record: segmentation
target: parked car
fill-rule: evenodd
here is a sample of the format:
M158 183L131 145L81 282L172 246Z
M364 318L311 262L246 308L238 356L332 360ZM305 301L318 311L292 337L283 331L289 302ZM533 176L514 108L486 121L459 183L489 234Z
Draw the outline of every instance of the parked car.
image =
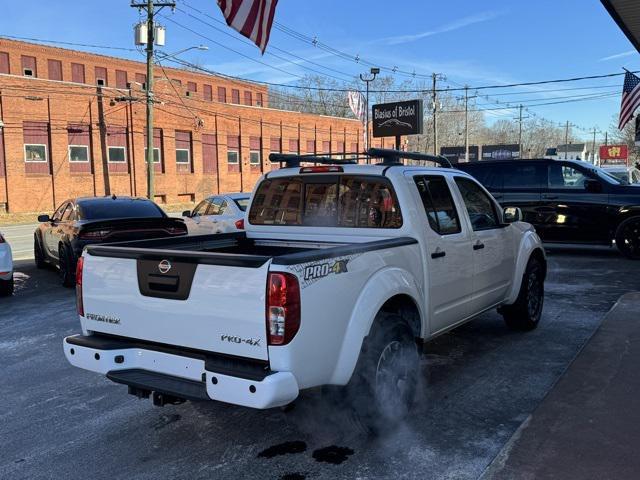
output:
M533 226L520 221L519 209L503 209L473 177L454 169L405 166L394 161L399 152L380 151L386 161L379 165L348 164L282 168L264 175L257 184L246 219L246 231L226 234L168 239L87 247L79 264L78 313L84 335L69 336L62 342L67 360L75 366L103 374L115 382L129 386L129 392L145 399L153 394L153 404L179 403L187 399L214 400L261 409L292 403L301 390L324 385L347 385L347 397L365 420L392 425L409 411L421 366L416 342L431 339L497 306L511 329L534 330L541 319L547 259Z
M12 251L10 246L0 231L0 296L8 296L12 295L14 290L13 267Z
M153 202L145 198L120 197L114 196L101 197L85 197L67 200L60 205L51 217L45 214L38 217L40 224L34 235L34 254L36 266L41 269L47 264L55 265L59 271L62 284L68 287L75 285L75 273L76 263L84 247L91 244L106 243L161 237L187 235L187 229L182 220L168 217L164 211Z
M604 171L622 181L623 184L640 184L640 169L634 166L618 165L605 165L600 166Z
M196 235L218 233L226 233L243 230L245 211L248 205L250 197L250 193L230 193L228 194L210 196L201 202L191 211L184 211L182 214L190 234Z
M544 242L612 245L613 241L623 255L640 260L640 186L625 184L594 165L580 161L540 159L528 160L485 161L458 164L457 168L472 175L485 186L502 205L519 207L523 213L525 221L533 224Z

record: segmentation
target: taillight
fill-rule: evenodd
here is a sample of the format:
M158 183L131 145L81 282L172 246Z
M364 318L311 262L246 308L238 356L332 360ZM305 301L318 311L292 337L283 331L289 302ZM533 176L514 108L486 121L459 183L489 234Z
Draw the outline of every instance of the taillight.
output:
M109 230L95 230L93 231L81 231L79 235L79 239L90 240L102 240L112 232Z
M76 272L76 294L77 312L80 316L84 316L83 295L82 291L83 273L83 269L84 257L81 256L77 261Z
M300 326L300 290L298 281L295 275L277 272L279 273L269 273L267 285L267 302L266 315L268 339L268 345L286 345L292 340L298 331Z
M306 173L339 173L343 172L343 168L339 166L314 166L312 167L303 167L299 170L301 174Z
M242 219L238 219L240 220L235 221L235 227L239 230L244 230L244 218Z

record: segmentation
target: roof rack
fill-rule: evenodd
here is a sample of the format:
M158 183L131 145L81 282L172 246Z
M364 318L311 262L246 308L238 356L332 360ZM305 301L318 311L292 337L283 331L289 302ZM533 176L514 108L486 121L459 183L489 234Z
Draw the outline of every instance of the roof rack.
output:
M319 155L311 154L302 155L298 154L270 153L269 158L270 162L275 163L279 163L281 168L299 168L301 163L309 163L317 165L345 165L358 164L358 160L366 160L368 164L372 157L381 159L382 161L376 165L390 166L403 164L401 159L405 159L417 161L427 161L435 163L444 168L454 168L446 157L420 153L416 152L407 152L390 149L370 148L367 153L351 152L353 153L332 153ZM353 157L348 159L340 158L331 158L334 156L348 156Z
M324 154L320 156L312 154L305 155L295 154L272 153L268 156L271 163L280 163L280 168L294 168L299 167L301 163L308 163L324 165L333 165L358 164L358 158L348 159L335 159L330 157L333 155L355 155L360 156L363 154L353 153L346 153Z
M446 157L439 155L433 155L415 152L407 152L390 149L370 148L368 151L369 156L374 157L382 158L381 165L395 165L402 164L401 159L405 159L417 161L427 161L435 163L444 168L454 168L450 162Z

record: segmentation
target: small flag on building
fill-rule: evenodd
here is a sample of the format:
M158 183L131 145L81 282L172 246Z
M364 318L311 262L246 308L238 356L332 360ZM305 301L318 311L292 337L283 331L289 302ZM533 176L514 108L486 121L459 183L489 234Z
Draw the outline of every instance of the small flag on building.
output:
M254 42L260 49L263 54L268 42L278 0L218 0L218 5L222 11L228 25L240 33Z
M621 106L619 120L619 130L622 130L628 122L633 116L634 112L640 104L640 78L627 70L625 76L622 94Z
M356 117L364 124L365 118L366 108L366 101L364 95L359 91L348 91L348 97L349 105L352 111Z

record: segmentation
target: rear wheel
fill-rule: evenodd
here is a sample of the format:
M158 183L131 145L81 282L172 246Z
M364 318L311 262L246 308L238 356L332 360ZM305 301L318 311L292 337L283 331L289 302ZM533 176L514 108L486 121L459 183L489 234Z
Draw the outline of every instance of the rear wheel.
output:
M72 260L71 259L71 254L67 248L62 244L59 248L59 274L61 282L64 287L70 288L75 285L75 274Z
M413 403L419 374L420 362L417 346L412 331L406 322L398 315L380 313L375 321L370 334L366 339L355 371L347 388L347 394L350 405L366 425L376 431L392 426L407 415Z
M40 243L37 238L34 238L34 256L35 264L38 269L42 269L46 267L46 263L42 249Z
M528 263L522 281L519 294L515 303L501 308L500 311L508 327L515 330L532 330L536 328L540 320L544 301L544 270L542 262L537 257L531 257Z
M13 275L7 280L0 280L0 296L9 296L13 295L14 289L14 282Z
M625 219L617 228L615 237L616 245L621 253L628 258L636 260L640 260L640 216Z

